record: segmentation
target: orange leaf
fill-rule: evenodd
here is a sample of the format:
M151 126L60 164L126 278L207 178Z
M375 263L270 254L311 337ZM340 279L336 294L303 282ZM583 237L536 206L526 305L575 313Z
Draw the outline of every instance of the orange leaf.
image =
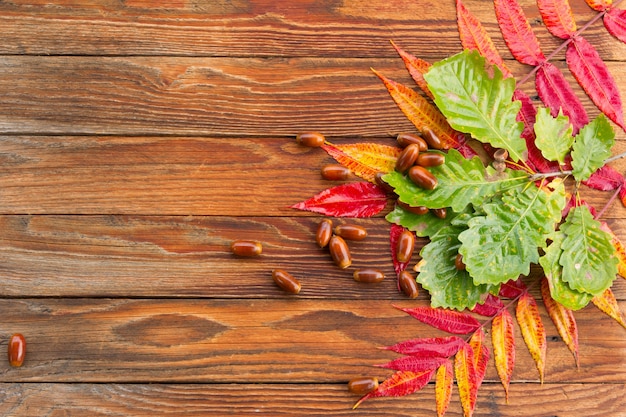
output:
M541 319L537 303L533 297L527 293L523 293L518 302L516 308L516 316L524 340L535 362L539 372L540 380L543 384L545 366L546 352L547 347L545 329Z
M493 319L491 330L492 332L492 342L494 353L494 359L497 371L505 391L506 400L508 403L508 390L515 363L515 353L514 326L513 319L508 310L504 309Z
M400 56L402 58L409 73L413 79L424 93L428 95L432 100L434 97L430 91L422 74L426 73L431 66L431 64L403 50L392 41L391 42L392 46L394 47Z
M378 72L372 69L373 72L383 81L391 96L405 116L421 131L425 126L430 128L440 139L444 148L447 149L454 147L458 147L460 143L458 139L459 133L452 128L439 110L425 98L411 89L401 84L387 78Z
M606 222L602 222L601 229L610 234L613 242L611 242L615 249L615 255L619 261L618 266L618 274L625 278L626 278L626 249L622 243L616 235L615 235Z
M609 316L619 323L622 327L626 328L626 323L620 309L614 294L609 287L601 296L592 297L592 303L602 311Z
M359 143L357 144L337 145L325 144L321 146L326 152L338 162L351 170L356 175L375 184L375 174L379 172L387 173L393 171L397 158L402 150L400 148L373 143Z
M575 358L576 366L579 367L578 348L578 336L577 325L572 310L565 307L556 301L551 297L549 284L547 279L543 277L541 284L541 291L544 304L549 315L564 342Z
M470 13L461 0L457 0L457 21L461 40L463 48L473 50L477 50L481 56L485 57L489 63L497 65L503 73L505 77L512 76L511 72L506 66L503 60L490 37L480 21L476 17Z
M474 365L476 372L476 381L477 389L481 386L486 372L489 355L489 350L485 343L485 334L481 326L471 337L469 343L472 349L473 355Z
M452 365L450 361L447 361L439 367L436 374L435 387L436 401L437 417L443 417L449 406L451 398L454 375Z
M411 394L423 388L431 379L435 371L432 370L422 372L400 371L395 373L389 378L379 385L377 389L363 396L353 407L355 410L361 403L370 398L379 397L397 397Z
M612 0L585 0L588 5L593 9L597 11L602 11L612 6Z
M471 417L475 408L478 388L476 381L476 371L474 365L474 359L472 349L469 344L464 344L455 356L454 366L457 383L462 406L464 414L464 417Z
M537 4L546 28L550 31L551 34L562 39L569 39L577 30L573 14L568 0L537 0Z

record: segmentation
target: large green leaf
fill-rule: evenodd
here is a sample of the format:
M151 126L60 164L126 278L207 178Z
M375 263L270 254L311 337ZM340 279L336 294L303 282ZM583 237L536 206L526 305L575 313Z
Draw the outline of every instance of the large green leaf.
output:
M458 237L463 228L449 225L442 228L435 235L431 236L431 240L420 252L422 259L419 263L419 273L416 280L430 293L431 306L462 310L466 308L474 308L476 304L483 301L492 285L476 285L466 270L458 270L455 265L455 261L460 245Z
M540 257L539 262L543 270L548 282L551 297L564 306L572 310L577 310L586 306L593 297L593 295L586 292L580 292L572 289L567 283L562 280L562 267L559 262L563 252L562 243L565 238L565 234L561 231L557 231L551 238L552 242L544 251L544 255Z
M572 135L573 129L568 117L563 114L561 109L556 119L552 117L548 108L539 108L537 112L534 128L536 138L535 143L545 158L551 161L558 161L561 165L565 164L565 158L569 151L575 139Z
M530 185L523 190L512 190L505 193L500 201L494 201L483 206L486 215L472 218L469 222L469 228L458 235L462 245L460 249L465 264L476 284L499 284L529 273L531 263L536 263L539 258L538 247L545 247L547 238L553 231L557 222L561 219L561 211L565 204L565 193L562 181L555 180L554 191Z
M586 206L572 208L560 229L566 236L561 245L563 252L558 263L563 267L562 278L573 290L599 295L609 288L616 277L618 260L615 256L610 234L601 229L601 223L595 220Z
M431 208L451 207L454 211L459 212L465 209L468 204L481 205L486 200L506 189L524 185L528 176L522 171L506 169L503 173L498 173L491 167L485 168L478 156L467 160L456 149L450 149L446 156L446 162L439 166L428 169L437 179L438 183L435 189L427 190L418 186L405 176L397 172L388 173L382 178L393 187L400 200L412 206L425 206Z
M432 93L435 97L435 102L452 127L462 132L470 134L480 142L489 143L494 147L506 149L514 161L523 160L526 149L525 141L520 137L524 125L516 120L521 105L520 101L512 101L516 83L512 77L504 78L502 72L496 66L486 65L485 59L477 51L465 51L434 64L424 76Z
M575 138L571 155L572 157L572 165L574 178L578 181L583 181L587 179L598 169L604 165L604 160L611 156L611 148L614 143L615 133L607 118L602 113L591 122L583 127Z
M439 218L430 212L422 215L415 214L407 211L397 205L392 211L387 214L386 219L388 221L402 226L410 230L415 232L418 237L429 237L439 232L441 228L449 224L453 217L453 213L448 213L448 216L444 219Z

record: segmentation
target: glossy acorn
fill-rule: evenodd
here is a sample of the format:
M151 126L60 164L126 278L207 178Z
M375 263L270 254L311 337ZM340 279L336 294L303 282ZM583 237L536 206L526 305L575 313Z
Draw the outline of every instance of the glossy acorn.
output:
M445 163L445 156L440 153L430 152L426 152L418 155L416 161L417 165L424 167L430 167L439 166Z
M243 240L236 240L231 243L231 252L237 256L248 257L257 256L262 253L262 245L259 241Z
M12 335L9 341L8 346L8 359L10 366L16 367L20 367L23 363L25 358L26 352L26 342L24 336L18 333Z
M423 206L411 206L405 203L398 200L396 203L399 206L403 209L411 213L418 215L422 215L426 214L430 211L427 207Z
M409 230L404 230L398 238L396 246L396 257L397 261L402 263L409 262L412 256L414 250L415 244L415 236L413 232Z
M420 154L418 145L414 144L410 144L401 152L396 161L395 168L396 172L405 173L410 167L414 165Z
M346 180L350 177L351 171L343 165L335 164L326 164L321 169L321 174L322 178L332 181L342 181Z
M438 209L431 209L431 212L437 217L441 219L445 219L447 215L447 209L445 208L440 208Z
M363 269L358 269L353 272L353 277L355 281L365 283L378 283L384 280L385 276L383 272L379 270L370 268Z
M319 147L325 143L325 136L318 132L306 132L304 133L298 134L296 138L296 142L309 147Z
M351 225L345 224L347 225L340 225L336 226L334 230L334 234L343 238L347 240L358 241L365 239L367 236L367 230L363 227L356 225Z
M408 297L412 299L416 298L419 294L419 288L415 279L411 273L403 269L400 273L398 277L399 283L400 288L404 294Z
M422 133L422 137L426 142L430 148L439 149L439 150L444 149L443 144L441 140L431 128L424 126L421 131Z
M465 264L463 261L463 257L459 252L456 256L455 261L455 268L458 270L464 270L466 269L466 265Z
M428 150L428 146L425 140L419 136L414 134L408 133L399 133L396 138L398 145L404 148L411 144L415 144L418 145L420 151L423 152Z
M339 236L334 235L330 238L329 245L329 250L332 258L335 263L339 268L344 269L348 268L352 264L352 260L349 248L347 244L344 239Z
M348 383L348 388L350 392L360 395L364 395L377 389L379 385L378 379L374 377L359 377L351 379Z
M317 245L321 248L323 248L327 246L331 238L332 234L333 222L329 219L323 219L319 224L317 228L315 237Z
M283 290L289 293L294 294L298 294L301 289L301 285L299 281L292 275L286 271L281 269L276 269L272 271L272 277L275 283Z
M415 165L409 169L408 174L410 179L418 186L427 190L432 190L436 187L438 182L435 176L423 167L418 165Z

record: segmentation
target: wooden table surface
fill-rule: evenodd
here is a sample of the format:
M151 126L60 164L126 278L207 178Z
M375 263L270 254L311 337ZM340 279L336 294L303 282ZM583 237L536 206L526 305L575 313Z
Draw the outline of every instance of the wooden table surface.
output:
M435 416L434 385L405 398L375 399L351 410L358 396L347 392L346 381L365 374L384 379L391 372L371 366L398 357L377 348L411 338L438 335L391 306L428 305L426 293L411 301L397 292L393 277L375 286L355 283L349 272L338 270L312 240L320 216L287 208L332 185L320 178L319 167L332 160L321 150L300 147L293 141L297 132L320 130L334 143L372 142L393 144L392 134L413 130L369 67L410 86L412 82L388 40L431 62L460 51L454 0L323 1L231 0L0 0L0 347L16 332L24 333L29 347L24 367L14 368L0 360L0 415L5 416L259 416ZM626 330L592 306L576 313L580 337L580 370L541 307L548 334L546 380L543 385L517 330L517 358L508 406L492 361L479 394L476 416L626 416ZM389 223L381 216L348 222L364 225L370 233L366 241L351 245L356 266L375 266L394 276L388 248ZM626 98L626 47L596 25L584 34L605 59ZM465 4L482 21L518 78L530 69L514 63L499 35L491 1L465 0ZM300 278L304 288L298 296L284 295L271 281L270 270L282 266ZM235 259L228 250L233 239L255 239L264 243L264 255L254 259ZM522 4L546 53L560 45L541 25L534 1L522 0ZM626 242L626 209L615 201L604 217L619 237ZM582 0L570 1L579 24L595 16ZM619 278L612 289L626 312L626 280ZM587 200L600 208L608 198L608 193L592 192ZM448 416L463 415L455 388ZM626 151L626 135L619 130L615 152ZM621 160L613 165L624 173L626 166ZM586 100L590 114L598 113Z

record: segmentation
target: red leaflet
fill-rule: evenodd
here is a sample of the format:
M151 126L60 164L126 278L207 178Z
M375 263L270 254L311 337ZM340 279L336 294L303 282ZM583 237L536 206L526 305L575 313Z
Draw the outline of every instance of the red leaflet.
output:
M516 0L494 0L495 9L498 22L502 33L506 43L516 60L525 64L536 66L545 61L545 57L541 51L539 43L520 6Z
M537 303L533 297L528 293L524 293L520 298L516 307L516 317L524 340L536 364L539 374L541 383L543 384L547 344L545 329L541 319Z
M455 334L467 334L476 331L481 325L475 318L468 314L456 311L439 308L426 307L406 308L395 307L420 321L441 330Z
M515 363L515 354L514 325L512 315L506 310L502 310L499 315L494 318L491 329L492 333L492 344L494 352L494 359L497 371L505 391L505 396L508 403L508 390Z
M391 42L392 46L394 47L400 56L402 58L409 73L420 89L432 99L435 99L428 87L423 75L430 68L431 64L403 50L392 41Z
M472 349L468 344L464 344L457 354L455 355L454 368L461 402L465 417L469 417L472 416L476 404L477 392L478 388L476 378L476 371L474 366Z
M610 119L620 127L626 130L624 123L620 93L616 84L606 65L602 60L595 48L586 40L582 37L576 37L569 43L566 54L566 59L570 70L577 80L580 85L598 108Z
M513 299L519 296L527 290L526 286L521 279L515 280L516 281L511 280L501 285L500 292L499 290L499 295L508 298Z
M615 190L623 184L625 180L623 175L608 165L605 165L599 169L587 180L582 182L586 185L596 190L607 191Z
M448 358L432 356L405 356L380 365L375 365L373 366L401 371L421 372L431 370L435 371L438 368L444 363L448 361Z
M453 356L465 342L460 337L454 336L450 336L448 337L424 338L408 340L394 345L382 348L382 349L394 351L394 352L407 355L417 355L421 356L428 355L446 358Z
M395 224L391 224L390 235L390 243L392 259L396 275L400 274L401 271L405 270L410 260L406 262L398 262L396 254L397 243L400 236L405 229L405 228L399 225Z
M613 1L611 0L585 0L588 5L593 9L597 11L602 11L612 6Z
M451 362L447 361L437 370L435 385L436 401L437 417L443 417L448 408L450 403L453 383L454 376L453 369Z
M626 10L623 9L611 8L604 16L603 22L608 32L615 37L626 44Z
M486 373L488 361L490 356L488 347L485 344L485 334L482 328L480 328L471 336L469 343L472 349L474 360L474 366L476 374L476 382L477 390L481 385Z
M614 294L609 287L602 295L592 298L592 303L598 308L610 317L619 323L622 327L626 328L626 323L620 309Z
M574 356L577 368L579 367L578 352L578 336L577 325L572 311L554 300L551 296L548 281L544 276L541 283L541 288L542 298L547 311L556 328L564 342L573 355Z
M589 122L588 116L581 102L559 69L549 62L545 62L538 70L536 76L536 89L542 101L551 109L551 113L554 118L558 115L559 108L563 108L563 113L568 116L573 127L573 135L577 134L578 130Z
M457 20L461 42L464 49L476 50L490 63L498 66L505 77L512 76L510 72L482 24L475 16L470 13L461 0L457 0L456 4L457 8Z
M497 297L489 293L483 304L477 304L471 311L482 316L488 317L492 317L496 315L504 306L501 300Z
M370 398L381 397L396 397L409 395L423 388L431 379L435 371L431 370L417 373L409 371L399 371L395 373L389 378L379 385L377 389L363 396L353 407L355 410L361 403Z
M376 184L365 182L355 182L344 184L327 189L307 200L296 204L290 207L296 209L315 212L330 216L341 217L356 217L360 218L373 216L377 214L385 208L387 201L387 196L384 190Z
M623 205L626 206L626 178L620 189L619 194L620 199Z
M562 39L569 39L576 31L576 24L568 0L537 0L537 4L541 14L544 23L551 34Z

